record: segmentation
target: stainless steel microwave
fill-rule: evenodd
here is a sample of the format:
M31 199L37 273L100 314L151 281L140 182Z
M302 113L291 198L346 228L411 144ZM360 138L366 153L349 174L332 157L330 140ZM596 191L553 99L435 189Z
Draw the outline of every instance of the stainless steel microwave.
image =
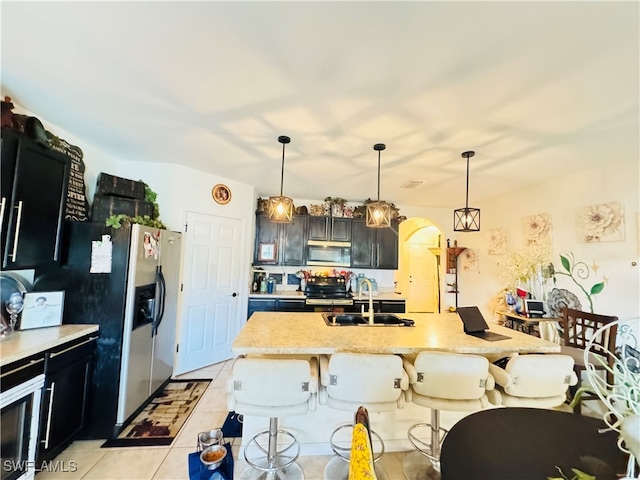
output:
M330 266L350 267L351 263L351 242L319 241L309 240L307 244L307 265Z

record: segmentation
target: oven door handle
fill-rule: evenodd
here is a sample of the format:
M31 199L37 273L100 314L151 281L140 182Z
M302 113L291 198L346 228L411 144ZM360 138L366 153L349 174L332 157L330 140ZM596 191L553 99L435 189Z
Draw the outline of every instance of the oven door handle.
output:
M50 393L47 418L46 427L45 439L40 442L44 444L44 450L48 449L50 436L51 424L53 410L53 406L55 386L55 382L52 382L51 386L47 389Z

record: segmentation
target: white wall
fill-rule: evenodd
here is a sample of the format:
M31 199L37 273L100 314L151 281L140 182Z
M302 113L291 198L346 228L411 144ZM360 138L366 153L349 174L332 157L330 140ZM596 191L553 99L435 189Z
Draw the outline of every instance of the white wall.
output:
M557 270L561 267L559 254L573 253L576 260L585 262L587 266L597 265L597 273L590 268L588 278L582 282L588 290L596 282L605 281L605 289L594 297L594 309L596 313L615 315L622 319L631 320L637 323L640 316L640 246L638 217L639 213L639 166L637 158L612 163L606 166L577 172L571 176L559 178L540 184L535 188L498 196L481 204L482 231L477 233L460 233L457 237L459 245L474 249L478 256L479 271L466 271L459 269L460 305L477 304L487 311L491 298L501 289L500 278L502 255L488 255L487 231L496 228L505 228L507 237L507 249L513 251L522 249L525 244L523 221L526 216L542 213L550 214L552 222L552 260ZM615 242L581 243L577 240L575 215L578 208L608 202L619 202L623 204L624 218L624 240ZM588 302L578 287L565 277L558 277L557 287L567 289L578 296L584 309L588 311Z
M253 186L237 182L221 177L175 164L140 162L130 159L114 159L77 137L50 123L36 114L27 111L15 103L14 113L37 116L47 130L70 143L82 148L85 167L85 181L89 203L92 203L98 175L102 172L134 180L144 180L156 193L160 211L160 220L171 230L184 231L187 211L240 219L244 222L245 243L241 254L243 283L248 285L251 259L253 254L255 195ZM223 183L230 188L232 195L231 201L226 205L218 205L211 196L211 190L217 183ZM246 297L248 290L244 294L241 308L246 311Z
M596 279L607 282L604 291L595 297L594 310L599 313L616 315L623 319L638 319L640 315L640 279L639 198L640 168L636 157L542 183L535 188L497 196L488 201L475 203L481 210L482 231L477 233L452 233L453 209L412 207L399 205L401 215L411 218L426 218L442 230L444 237L477 251L479 267L477 271L459 271L460 305L477 304L487 313L493 296L500 291L500 262L505 256L488 254L487 232L494 228L505 228L507 235L507 248L514 251L524 247L523 220L528 214L547 213L551 215L553 226L553 263L559 268L559 255L572 252L576 259L599 267L586 283ZM89 200L93 197L97 175L102 172L145 181L157 192L162 221L171 229L182 230L187 210L246 219L246 261L247 283L253 251L255 192L253 187L209 174L179 166L114 159L74 136L40 118L47 129L83 150L86 169L85 176ZM624 204L624 241L593 244L577 242L574 212L577 208L612 201ZM217 205L211 197L211 189L217 182L230 186L233 197L231 203L225 206ZM380 287L393 288L393 271L370 270L362 272L377 279ZM586 301L566 278L559 278L558 286L574 292L586 306ZM296 206L322 202L318 200L295 199ZM15 113L32 114L16 105Z

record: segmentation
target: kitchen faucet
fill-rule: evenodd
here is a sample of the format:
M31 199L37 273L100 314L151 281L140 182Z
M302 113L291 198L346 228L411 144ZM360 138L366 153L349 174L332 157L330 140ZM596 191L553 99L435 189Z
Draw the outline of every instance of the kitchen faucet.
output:
M363 285L365 282L368 286L369 300L369 308L368 312L364 313L364 305L361 306L361 315L364 317L368 317L370 326L374 324L374 320L373 297L373 291L372 284L369 279L365 278L360 280L359 289L359 299L362 299L362 295Z

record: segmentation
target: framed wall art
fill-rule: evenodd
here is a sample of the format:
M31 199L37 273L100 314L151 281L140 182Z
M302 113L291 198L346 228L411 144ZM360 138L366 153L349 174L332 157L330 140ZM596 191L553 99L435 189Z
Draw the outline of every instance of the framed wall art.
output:
M584 207L577 209L576 213L577 241L583 243L595 243L609 241L624 241L624 222L623 205L619 202L609 202L606 203Z
M231 199L231 192L229 187L223 184L218 184L213 187L212 192L212 197L218 204L225 205L229 203Z
M277 243L259 243L258 260L261 262L271 262L275 263L277 260Z
M24 298L24 307L21 315L20 326L20 330L24 330L45 327L58 326L62 324L63 309L64 303L64 291L52 291L50 292L37 292L25 293Z
M506 253L506 232L504 228L496 228L489 231L487 236L488 252L491 255L501 255Z
M552 243L552 226L551 215L546 213L541 213L539 214L531 215L524 218L523 223L526 240L526 245L543 245Z

